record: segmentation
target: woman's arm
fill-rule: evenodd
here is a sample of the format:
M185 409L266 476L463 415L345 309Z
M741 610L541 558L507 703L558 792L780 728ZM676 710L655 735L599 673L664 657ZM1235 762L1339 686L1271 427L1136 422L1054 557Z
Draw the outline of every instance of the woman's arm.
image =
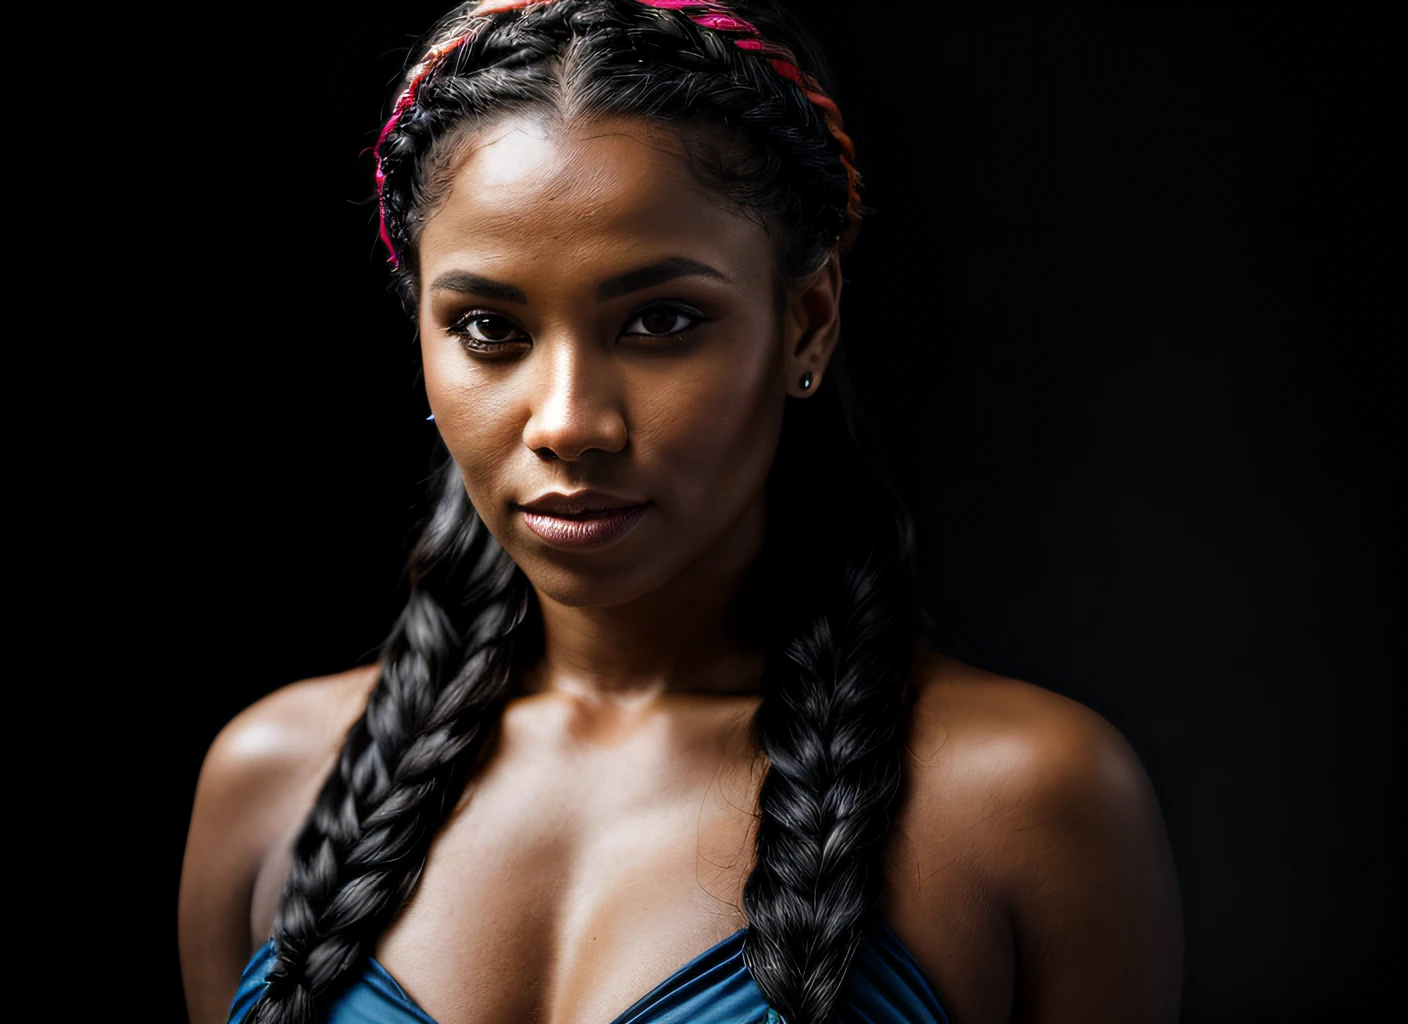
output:
M347 727L359 715L376 676L375 666L335 676L301 682L282 688L243 711L220 732L206 756L199 779L184 858L179 897L178 929L183 981L191 1024L224 1024L242 971L254 949L270 936L272 906L261 911L257 935L250 921L256 881L272 854L285 852L333 761Z

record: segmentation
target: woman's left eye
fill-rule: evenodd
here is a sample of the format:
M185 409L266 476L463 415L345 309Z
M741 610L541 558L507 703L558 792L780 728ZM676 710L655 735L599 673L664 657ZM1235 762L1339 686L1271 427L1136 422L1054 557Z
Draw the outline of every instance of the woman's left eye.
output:
M703 321L704 317L695 311L677 307L657 307L645 311L635 317L627 326L623 333L629 335L664 338L679 334Z

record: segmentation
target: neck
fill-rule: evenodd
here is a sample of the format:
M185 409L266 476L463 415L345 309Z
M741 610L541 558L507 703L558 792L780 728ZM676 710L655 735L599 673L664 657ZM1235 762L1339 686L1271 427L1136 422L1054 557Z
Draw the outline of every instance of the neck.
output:
M544 645L542 657L524 673L524 693L563 692L594 701L617 703L645 701L664 692L730 695L757 693L761 683L764 655L746 644L740 620L748 571L761 551L766 525L766 505L759 499L710 546L665 585L622 604L607 606L570 606L552 599L535 586L542 616Z

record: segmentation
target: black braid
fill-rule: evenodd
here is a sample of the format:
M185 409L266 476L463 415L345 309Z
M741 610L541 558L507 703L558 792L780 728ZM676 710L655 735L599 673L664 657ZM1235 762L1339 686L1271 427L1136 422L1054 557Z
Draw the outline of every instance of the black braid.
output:
M760 796L756 865L744 888L745 958L752 977L789 1024L824 1024L845 1011L838 1000L866 917L877 901L888 816L897 795L914 622L912 530L903 508L858 442L839 348L817 394L788 406L781 445L769 483L769 535L757 572L750 576L770 650L753 736L770 763ZM795 280L832 258L852 213L848 176L837 142L819 108L764 60L675 11L655 10L629 0L558 0L495 16L419 85L412 104L379 146L388 230L400 259L394 280L412 317L418 300L415 249L422 225L442 197L458 138L507 111L533 108L561 117L612 115L643 117L677 127L699 178L762 223L776 240L781 276ZM378 935L415 890L432 838L461 793L502 712L531 603L526 580L473 513L454 465L448 462L433 516L412 559L412 596L386 646L382 676L304 826L276 924L277 963L250 1022L312 1022L362 965ZM825 87L827 76L814 43L774 2L750 0L729 6L795 55ZM825 532L799 497L824 479L830 496L851 496ZM429 36L427 51L462 36L474 19L472 2L453 11Z
M743 954L751 975L789 1024L816 1024L831 1020L866 919L878 902L882 882L880 867L890 816L900 788L902 744L912 693L908 685L914 644L921 622L917 599L912 525L901 503L861 450L846 375L833 365L815 396L791 406L769 491L769 522L777 524L777 536L768 538L773 601L793 614L779 621L764 673L764 696L754 721L754 737L770 764L761 790L755 866L744 887L743 904L749 923ZM827 521L817 522L814 502L805 500L824 479L830 508Z
M463 787L467 771L485 745L507 698L515 645L529 610L527 580L473 512L456 465L448 457L436 483L438 492L429 520L410 559L411 595L384 648L382 670L363 715L353 727L295 845L294 859L275 921L276 962L268 976L270 984L247 1018L250 1024L313 1023L356 966L364 962L376 938L414 890L434 836Z

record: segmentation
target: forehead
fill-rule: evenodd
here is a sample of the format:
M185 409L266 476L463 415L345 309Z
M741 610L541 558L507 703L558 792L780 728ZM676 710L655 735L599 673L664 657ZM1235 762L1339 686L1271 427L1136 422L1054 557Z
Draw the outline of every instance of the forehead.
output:
M443 197L426 221L418 245L421 271L428 275L432 266L452 262L531 263L560 272L568 265L616 264L667 251L707 259L772 266L772 248L767 233L756 221L729 206L697 180L688 166L681 138L661 127L633 119L597 119L561 124L522 114L503 118L473 133L456 148Z

